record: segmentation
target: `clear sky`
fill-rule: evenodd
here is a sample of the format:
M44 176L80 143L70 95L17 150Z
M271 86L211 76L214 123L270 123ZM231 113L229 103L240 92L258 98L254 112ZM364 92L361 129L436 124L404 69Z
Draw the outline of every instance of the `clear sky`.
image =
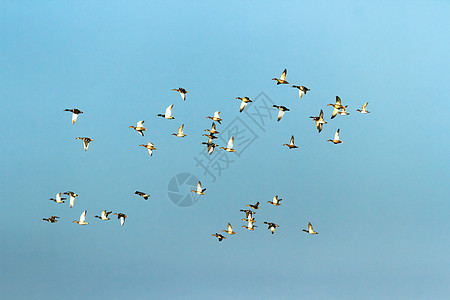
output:
M0 131L1 135L0 178L0 293L3 299L73 299L77 298L144 299L450 299L449 130L450 2L440 1L249 1L242 4L237 1L160 2L140 1L1 1L0 6ZM205 159L202 134L212 123L204 117L221 110L220 146L224 146L230 132L246 129L251 143L236 142L236 153L214 152L234 161L214 179L197 166L196 159ZM168 184L175 175L185 172L201 180L207 192L191 207L178 207L168 198ZM263 100L291 108L279 123L268 117L263 127L256 124L251 115ZM258 200L261 204L254 233L243 228L239 209ZM285 85L279 87L271 79L279 76L284 68L288 69L287 81L312 89L299 101L297 90ZM79 194L73 208L47 200L57 193L71 190ZM92 217L105 209L129 215L123 228L116 219L101 221ZM336 95L340 96L350 115L329 120ZM226 228L230 221L237 234L219 243L211 234ZM310 116L316 116L322 108L328 123L319 135ZM144 119L147 133L143 138L127 126ZM84 111L74 126L66 108L76 108ZM155 117L173 103L173 121ZM240 114L238 97L257 99ZM334 145L328 141L339 127L344 144ZM152 158L139 144L153 142L157 148ZM86 208L88 226L72 224ZM283 146L293 134L300 149L290 150ZM185 87L189 92L185 103L172 88ZM276 222L280 226L272 236L262 221ZM78 136L95 139L85 153ZM284 200L277 208L265 202L277 194ZM311 221L319 235L309 235L301 231ZM187 137L178 138L171 135L182 123ZM152 194L148 202L133 194L137 189ZM62 218L54 225L40 220L53 214ZM354 111L367 101L370 114L363 115ZM190 188L183 186L180 195Z

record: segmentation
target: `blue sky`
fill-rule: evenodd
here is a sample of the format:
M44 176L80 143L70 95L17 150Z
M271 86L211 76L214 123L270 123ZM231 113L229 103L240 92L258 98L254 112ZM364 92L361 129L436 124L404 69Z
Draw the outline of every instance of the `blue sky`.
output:
M59 3L55 1L11 2L0 3L0 63L1 137L0 207L4 216L0 228L0 293L7 299L116 298L227 299L449 299L449 205L448 73L450 46L448 13L450 6L447 1L381 1L356 4L350 1L223 2L169 3L102 1ZM212 124L205 117L220 109L224 130L236 117L257 132L257 139L242 153L226 153L236 161L214 181L203 174L194 161L203 148L201 133ZM262 92L275 103L291 109L279 123L272 119L260 131L245 113L239 114L238 96L256 97ZM194 206L180 209L168 199L167 188L172 176L186 171L200 178L207 191ZM260 200L262 206L256 216L258 228L253 232L244 230L239 209ZM312 90L299 101L297 90L270 80L279 75L287 67L289 82L307 86ZM80 195L73 208L46 200L69 189ZM92 217L105 209L130 215L122 228L116 218L104 223ZM350 115L329 120L336 94L349 108ZM237 234L220 243L210 235L225 228L230 221ZM322 108L328 123L319 135L310 116L317 115ZM144 119L147 130L144 139L127 126ZM64 109L75 107L84 111L74 126ZM139 144L150 141L158 148L151 159ZM175 120L156 118L172 103ZM77 137L85 135L94 139L86 153ZM343 144L337 145L327 142L339 127ZM184 122L187 136L181 140L171 135ZM273 236L261 221L275 222L281 226ZM319 235L310 236L300 231L311 221ZM72 224L86 208L88 226ZM290 150L283 146L293 134L300 149ZM185 102L171 89L181 87L190 91ZM277 194L284 199L278 208L265 203ZM61 217L60 223L50 224L40 219L54 214ZM152 195L147 202L132 193L139 189ZM370 114L362 115L354 111L367 101Z

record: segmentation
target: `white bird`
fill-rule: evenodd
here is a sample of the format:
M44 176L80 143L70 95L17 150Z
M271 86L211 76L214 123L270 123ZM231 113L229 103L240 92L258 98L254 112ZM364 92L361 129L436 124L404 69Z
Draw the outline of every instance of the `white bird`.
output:
M280 79L276 78L271 79L274 80L276 80L277 81L277 85L282 84L288 84L290 83L286 81L287 69L284 69L283 73L281 74Z
M183 129L184 125L183 123L178 129L178 132L176 133L171 134L178 137L183 137L187 136L183 133Z
M228 223L227 230L222 230L222 232L225 232L232 235L236 233L234 232L230 223Z
M75 198L76 197L79 195L73 192L69 191L64 193L62 193L70 196L70 208L72 208L74 204Z
M234 137L232 136L229 140L226 148L222 147L219 148L222 149L223 149L228 152L236 152L235 148L234 150L233 147Z
M246 103L253 102L247 97L236 97L237 100L238 98L241 102L240 108L240 112L242 112L246 106L248 104Z
M65 203L66 198L62 198L61 195L61 193L57 193L55 197L57 199L52 198L48 199L51 200L57 203Z
M153 150L156 150L156 148L155 148L153 143L149 142L148 143L147 145L143 144L139 145L140 146L147 148L148 151L150 156L152 156Z
M92 140L93 142L93 139L86 137L78 137L75 139L79 139L83 141L84 149L86 152L88 149L89 144Z
M206 188L203 189L200 180L197 185L197 189L196 190L192 190L190 191L200 195L204 195L204 193L206 190Z
M278 202L282 201L282 199L280 199L279 200L278 195L277 195L273 197L272 201L267 201L267 203L269 203L276 206L282 205Z
M167 119L173 119L175 118L171 116L173 105L173 104L167 107L164 115L162 114L161 114L156 115L164 118Z
M133 128L135 130L142 136L144 136L143 130L144 131L146 131L146 128L143 127L144 120L137 122L136 128L135 126L129 126L129 128Z
M309 221L308 223L308 230L303 229L302 231L306 232L310 234L319 234L313 230L313 227Z
M363 114L367 114L370 113L366 108L368 104L368 102L364 103L361 110L359 109L357 109L357 111Z
M85 210L80 216L80 217L79 221L73 221L74 223L78 223L80 225L85 225L89 224L85 221L87 210Z
M98 218L102 220L108 220L111 218L108 218L108 215L112 213L112 211L106 212L108 211L104 210L101 212L101 216L95 216L93 217Z
M343 141L339 140L339 131L340 131L338 128L336 132L333 140L329 139L328 141L333 142L335 144L343 143Z

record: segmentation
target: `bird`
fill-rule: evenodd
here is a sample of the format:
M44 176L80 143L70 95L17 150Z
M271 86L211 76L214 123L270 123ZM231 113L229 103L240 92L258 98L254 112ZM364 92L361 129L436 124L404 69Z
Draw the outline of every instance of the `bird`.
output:
M236 232L234 232L230 223L228 223L227 230L222 230L222 232L225 232L231 235L236 234Z
M63 194L71 196L70 197L70 208L72 208L74 204L75 198L76 197L79 195L73 192L69 191L68 192L64 192Z
M282 199L278 199L278 195L274 196L272 201L267 201L267 203L269 203L276 206L282 205L278 202L282 201Z
M199 195L204 195L204 193L206 190L206 188L203 189L201 185L201 184L200 180L197 185L197 189L195 190L191 190L191 192L193 192Z
M149 200L147 199L151 196L150 195L143 192L137 191L133 194L136 194L142 197L146 200Z
M200 143L203 144L207 145L207 150L209 155L211 155L213 152L215 147L219 146L211 141L213 140L208 141L210 142L204 142Z
M344 106L341 105L341 100L339 96L336 96L336 103L334 104L329 104L326 106L330 106L334 107L334 108L331 118L332 120L338 113L339 109L343 108Z
M184 102L186 98L186 94L189 92L187 91L183 88L179 87L181 88L176 89L172 89L172 91L176 91L179 92L183 100Z
M75 109L65 109L64 111L72 112L72 124L74 124L76 122L78 115L83 113L84 112L79 110L79 109L73 108Z
M210 132L212 134L218 134L220 133L216 130L216 126L214 122L213 121L212 126L210 130L209 129L205 129L205 131Z
M246 215L246 219L242 219L246 221L247 221L251 219L253 219L253 214L255 214L255 212L251 210L247 209L245 210L240 210L240 212L245 212Z
M317 117L310 116L310 118L314 119L315 123L319 133L322 131L323 125L328 123L324 121L323 116L323 110L321 110L319 116Z
M147 148L148 151L150 156L152 156L153 150L156 150L156 148L155 148L153 143L149 142L148 143L147 145L143 144L139 145L140 146Z
M219 137L214 136L214 134L204 134L201 136L205 136L209 138L209 142L212 142L213 139L217 139Z
M259 209L259 206L260 202L257 202L257 203L253 205L251 204L250 204L245 205L254 209Z
M64 199L65 200L68 198L63 198L61 197L61 193L57 193L54 200L54 198L52 198L48 199L51 200L57 203L65 203Z
M276 227L278 227L280 226L274 223L268 222L263 222L263 223L268 225L268 229L270 229L272 234L274 234Z
M167 119L173 119L175 118L171 116L171 112L173 107L173 104L167 107L164 115L162 114L161 114L156 115L164 118Z
M223 149L228 152L236 152L235 148L234 150L233 147L234 137L232 136L229 140L226 148L222 147L219 148L222 149Z
M309 221L308 224L308 230L304 229L301 230L310 234L319 234L313 230L313 227Z
M247 97L237 97L235 98L241 100L240 111L241 112L243 111L247 104L248 103L253 102Z
M247 226L243 225L242 227L243 227L249 230L253 230L252 231L256 229L254 228L258 226L253 225L254 222L250 221L248 221L248 225Z
M89 144L92 140L93 142L93 139L86 137L78 137L75 139L79 139L83 141L84 149L86 152L88 149Z
M288 84L290 83L286 81L287 69L285 69L278 80L278 78L274 78L271 80L275 80L277 81L277 85L282 84Z
M277 121L280 121L281 120L283 116L286 111L290 111L289 109L284 106L280 106L274 105L271 107L274 107L278 109L279 109Z
M283 144L283 146L285 146L289 147L289 149L297 148L299 147L295 145L294 142L294 137L292 134L290 141L290 143L288 144Z
M366 108L368 104L368 102L364 103L361 110L359 109L355 110L363 114L367 114L370 113Z
M329 139L328 141L333 142L335 144L343 143L343 141L339 140L339 133L340 129L336 129L338 130L336 132L333 140Z
M78 223L80 225L85 225L89 224L85 221L87 210L85 210L80 216L80 217L79 221L73 221L74 223Z
M108 215L112 213L112 211L106 212L108 211L104 210L101 212L101 216L96 215L93 217L98 218L102 220L110 220L110 218L108 218Z
M222 235L217 233L210 235L216 237L217 237L219 242L220 242L224 239L225 239L227 238Z
M135 130L142 136L144 136L143 130L144 131L146 131L146 128L143 127L144 120L140 120L142 121L137 122L136 128L135 126L129 126L129 128L133 128Z
M303 95L307 93L307 91L310 91L310 89L306 88L308 87L302 86L293 85L290 87L297 88L299 91L299 98L301 99Z
M120 221L122 227L123 226L125 222L125 218L129 217L123 213L114 213L114 215L118 215L117 216Z
M212 121L217 121L220 125L222 120L219 115L220 113L220 111L216 111L213 116L213 117L208 116L205 118L210 119L214 120Z
M179 137L183 137L187 136L183 133L184 124L183 124L178 128L178 132L176 133L172 133L172 135Z
M60 218L57 216L52 216L49 218L44 218L41 220L47 221L51 223L55 223L59 221L55 218Z
M343 106L339 111L338 113L341 115L350 115L348 114L350 113L346 112L346 108L349 106Z

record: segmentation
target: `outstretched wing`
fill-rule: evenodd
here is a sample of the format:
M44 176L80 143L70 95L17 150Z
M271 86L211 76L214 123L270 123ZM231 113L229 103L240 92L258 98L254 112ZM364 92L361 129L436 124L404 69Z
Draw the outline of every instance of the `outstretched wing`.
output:
M293 134L290 141L290 145L292 145L293 147L294 143L294 137Z
M338 109L334 108L331 118L332 119L337 115L338 111Z
M280 79L284 81L286 78L287 73L287 69L285 69L282 74L281 73Z
M280 110L279 109L277 121L280 121L282 118L284 114L284 111Z
M79 114L73 113L72 116L72 124L74 124L76 122L78 115Z
M362 110L366 110L366 108L368 104L368 102L367 102L363 104L362 109Z
M339 131L340 131L338 128L335 134L334 140L337 140L335 141L339 140Z
M183 130L184 124L183 124L179 127L178 132L179 134L183 134Z
M144 120L137 122L137 126L135 127L143 127Z
M214 114L214 118L220 118L219 113L220 115L220 111L216 111Z
M234 137L232 136L228 142L227 147L228 149L232 149L233 147Z
M170 117L171 115L171 111L173 107L173 104L169 106L166 108L165 115L165 117Z
M341 104L341 100L339 96L336 96L336 104L342 105Z
M240 107L240 112L242 112L247 104L246 102L242 101Z
M87 211L86 210L81 214L80 218L80 222L85 222L86 215Z

